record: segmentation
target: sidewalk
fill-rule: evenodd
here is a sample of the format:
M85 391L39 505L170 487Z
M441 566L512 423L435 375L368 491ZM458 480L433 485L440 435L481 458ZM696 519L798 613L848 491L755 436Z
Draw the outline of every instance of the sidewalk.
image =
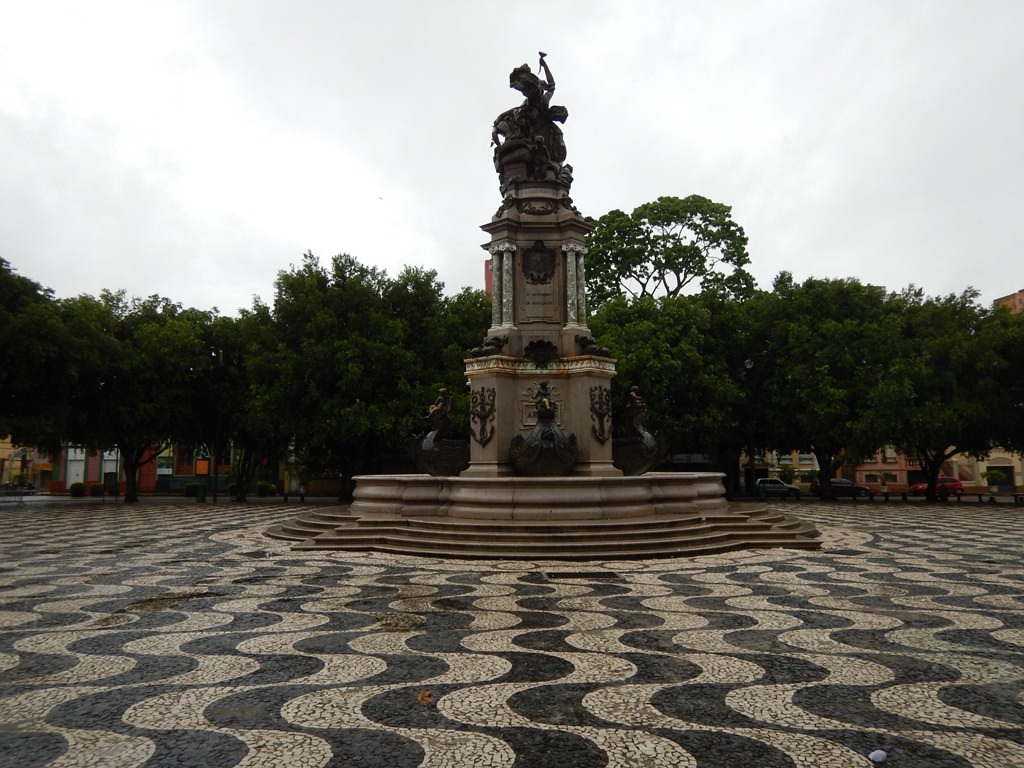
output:
M693 559L577 563L452 561L359 553L295 553L260 532L302 507L277 498L244 505L153 501L130 506L91 499L3 508L0 571L0 750L5 766L203 766L511 767L688 766L695 768L854 768L873 765L866 755L884 749L893 768L1005 768L1024 765L1024 517L1011 505L974 505L968 517L959 505L799 503L797 511L825 532L822 551L759 550Z

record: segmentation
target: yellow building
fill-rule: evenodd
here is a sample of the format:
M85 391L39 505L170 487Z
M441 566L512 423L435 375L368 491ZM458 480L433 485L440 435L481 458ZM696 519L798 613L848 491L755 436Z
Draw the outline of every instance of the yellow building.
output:
M8 480L9 471L11 467L11 461L12 455L15 449L9 437L0 438L0 483L6 483Z
M49 457L39 452L35 448L15 445L9 436L0 438L0 486L16 485L22 484L25 479L36 489L46 489L50 481L53 467Z

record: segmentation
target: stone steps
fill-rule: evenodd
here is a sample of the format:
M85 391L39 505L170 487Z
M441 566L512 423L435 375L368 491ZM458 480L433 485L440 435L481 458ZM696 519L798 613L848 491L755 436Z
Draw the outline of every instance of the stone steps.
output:
M267 529L267 536L292 541L296 550L347 550L388 552L398 554L498 559L561 559L580 560L680 556L719 553L737 549L778 547L818 549L817 532L813 526L788 514L770 510L727 510L698 514L690 513L674 517L661 515L628 519L489 521L478 518L432 517L403 517L387 515L355 515L315 512Z

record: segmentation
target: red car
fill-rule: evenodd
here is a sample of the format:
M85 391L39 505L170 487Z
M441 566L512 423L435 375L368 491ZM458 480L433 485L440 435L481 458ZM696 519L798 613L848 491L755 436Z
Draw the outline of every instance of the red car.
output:
M957 478L946 476L940 476L937 480L935 488L936 495L960 495L963 491L964 487L962 482ZM926 482L912 484L910 488L910 493L914 495L923 495L927 493L928 483Z

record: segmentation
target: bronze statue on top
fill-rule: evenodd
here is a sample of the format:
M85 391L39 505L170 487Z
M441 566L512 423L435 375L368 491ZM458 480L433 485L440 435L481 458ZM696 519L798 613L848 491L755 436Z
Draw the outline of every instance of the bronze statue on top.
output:
M500 187L504 195L512 182L544 180L557 182L568 189L572 180L571 166L563 166L567 153L561 129L556 123L564 123L568 116L566 107L550 105L550 101L555 89L554 79L545 60L546 54L540 51L539 68L545 79L532 72L527 63L514 69L510 75L510 87L519 91L526 97L522 104L499 115L494 122L492 133L492 144L494 148L494 164L499 176Z

